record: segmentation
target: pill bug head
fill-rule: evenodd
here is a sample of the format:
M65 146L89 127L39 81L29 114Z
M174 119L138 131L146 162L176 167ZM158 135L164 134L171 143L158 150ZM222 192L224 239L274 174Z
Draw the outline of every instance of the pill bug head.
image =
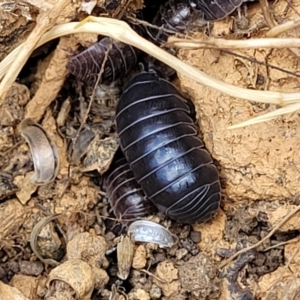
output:
M147 216L156 211L155 207L146 197L142 189L135 179L131 170L127 162L120 149L119 149L116 154L108 172L104 175L104 182L103 186L106 192L109 202L111 206L111 210L118 221L122 223L125 227L132 222L136 220Z
M187 0L175 0L171 1L168 1L160 7L153 19L151 23L157 27L146 27L147 32L150 38L155 44L162 45L166 42L168 37L175 34L179 33L183 34L190 29L196 29L205 26L206 22L204 20L204 14L201 9L197 9L197 5L193 1Z

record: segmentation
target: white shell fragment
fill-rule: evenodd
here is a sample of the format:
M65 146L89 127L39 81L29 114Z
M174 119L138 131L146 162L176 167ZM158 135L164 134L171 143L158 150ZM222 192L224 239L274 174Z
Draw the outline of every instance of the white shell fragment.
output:
M58 172L59 166L59 158L57 148L56 146L44 129L38 124L31 119L27 118L21 122L21 134L29 145L31 150L34 166L35 172L31 179L32 182L37 185L44 185L54 180Z
M159 245L160 248L171 247L178 242L178 237L173 234L168 230L164 227L156 223L149 221L144 220L140 220L132 223L128 229L128 234L131 235L132 240L136 242L154 243Z

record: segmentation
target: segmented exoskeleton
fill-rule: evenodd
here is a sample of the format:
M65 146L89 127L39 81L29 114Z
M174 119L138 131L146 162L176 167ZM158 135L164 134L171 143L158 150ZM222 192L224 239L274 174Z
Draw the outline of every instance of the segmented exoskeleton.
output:
M206 21L207 20L219 20L224 18L231 14L234 10L241 6L243 2L245 2L248 0L213 0L215 1L207 0L194 0L197 9L201 9L204 13ZM192 0L191 3L193 2Z
M124 156L118 151L117 155L112 164L109 171L106 175L105 182L106 195L109 200L113 212L116 218L125 225L131 222L125 220L130 220L132 222L139 218L142 218L150 214L156 210L152 203L146 197L141 187L137 182Z
M215 213L220 203L220 185L218 172L208 151L204 148L204 144L198 136L190 107L185 99L171 83L159 77L153 72L143 72L131 80L125 88L116 109L116 126L121 148L129 164L134 176L147 196L158 209L173 219L183 223L192 223L208 221Z
M108 50L107 59L104 65L104 69L100 79L99 83L110 83L120 78L128 73L137 62L140 51L133 47L132 46L115 41L111 38L105 37L82 52L70 59L70 60L67 64L67 69L80 80L89 85L94 85L97 81L98 76L101 70L107 52Z
M206 21L213 21L222 19L229 15L242 4L246 0L213 0L215 1L207 0L168 0L165 4L160 6L160 8L154 18L152 24L156 25L160 29L147 27L147 31L150 36L152 41L160 45L167 41L168 36L178 33L185 33L190 28L197 31L197 28L206 26Z

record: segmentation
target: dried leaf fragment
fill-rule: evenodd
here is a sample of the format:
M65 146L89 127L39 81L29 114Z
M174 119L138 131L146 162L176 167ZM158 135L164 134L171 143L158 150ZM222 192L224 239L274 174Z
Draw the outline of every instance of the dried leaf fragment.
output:
M123 280L126 280L129 274L131 267L133 259L134 251L134 244L133 244L128 236L124 236L126 237L122 237L121 242L118 243L117 248L118 269L118 277Z
M29 211L16 199L12 199L10 200L0 204L0 240L19 231L20 226L25 223L26 218L27 219Z
M82 172L87 172L91 171L96 170L101 174L107 171L109 167L114 155L116 151L119 146L115 137L110 137L103 139L98 134L89 145L86 157L84 160L83 165Z

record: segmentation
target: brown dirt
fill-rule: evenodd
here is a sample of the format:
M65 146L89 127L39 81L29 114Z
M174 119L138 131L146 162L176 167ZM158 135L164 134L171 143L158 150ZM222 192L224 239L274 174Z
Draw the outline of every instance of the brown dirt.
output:
M193 226L177 224L159 216L152 217L179 237L179 244L167 249L161 249L152 244L135 245L134 251L123 265L129 275L123 282L118 278L117 245L122 239L110 230L109 205L101 188L101 175L108 169L118 145L113 122L114 109L119 93L118 87L112 85L105 93L107 100L96 96L88 114L88 105L92 91L68 76L65 66L69 58L77 52L80 44L86 48L98 38L93 34L80 34L61 38L42 47L32 55L7 95L0 112L0 298L5 299L241 299L298 299L300 275L299 211L279 228L270 238L265 240L257 247L242 254L222 269L219 264L237 251L261 241L285 216L299 205L300 121L298 113L283 116L271 121L240 129L228 130L228 126L276 109L272 105L252 103L230 97L196 83L178 74L180 88L195 104L203 141L218 165L222 179L224 200L216 217L208 223ZM177 57L216 78L244 88L292 92L300 89L299 60L287 49L255 49L235 50L234 54L223 51L206 49L194 50L181 49ZM19 124L26 117L38 121L57 146L60 164L56 180L44 186L37 186L30 181L34 171L30 148L21 136ZM0 25L0 60L25 40L33 29L38 15L52 6L55 1L42 2L30 0L12 2L10 7L0 4L0 18L6 21ZM242 30L236 29L232 17L215 23L210 32L210 36L240 39L244 38L263 37L267 27L258 2L248 9L249 24ZM104 1L82 1L91 5L82 7L80 1L66 6L55 23L81 20L88 14L84 11L94 7L94 14L100 13ZM294 10L283 0L269 4L278 23L296 19L300 8L300 3L293 3ZM38 230L37 248L44 261L33 253L30 241L34 226L42 219L53 214L62 214ZM88 145L76 142L78 129L82 124L86 135L94 134L95 138ZM290 73L255 63L253 59L284 69ZM141 6L141 1L132 1L129 12ZM298 28L288 32L286 36L299 37ZM203 33L197 32L193 37L208 38ZM125 1L111 14L118 12Z

